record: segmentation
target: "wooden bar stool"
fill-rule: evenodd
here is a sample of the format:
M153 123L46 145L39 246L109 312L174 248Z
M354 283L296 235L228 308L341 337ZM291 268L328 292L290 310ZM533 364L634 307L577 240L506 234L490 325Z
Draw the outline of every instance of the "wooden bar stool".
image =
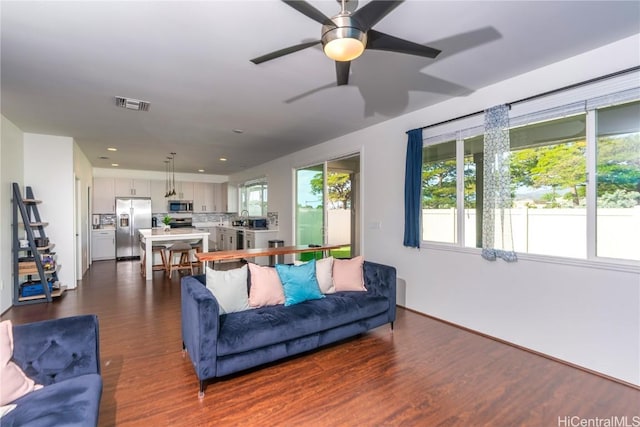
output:
M154 264L152 267L152 271L166 271L168 263L167 262L166 251L167 247L164 245L152 245L152 260L153 258L153 254L159 253L161 260L161 264ZM142 249L143 251L141 255L141 272L144 278L146 269L146 255L145 253L146 249L146 245L142 244Z
M196 259L195 254L203 252L202 251L202 241L198 241L194 242L190 242L190 245L194 253L194 257L191 259L192 265L194 268L198 269L198 272L203 273L201 270L201 263Z
M192 248L190 244L186 242L179 242L172 245L169 249L169 262L168 266L169 278L171 278L174 270L189 270L191 275L193 275L193 267L191 261L191 254ZM176 256L178 257L176 263Z

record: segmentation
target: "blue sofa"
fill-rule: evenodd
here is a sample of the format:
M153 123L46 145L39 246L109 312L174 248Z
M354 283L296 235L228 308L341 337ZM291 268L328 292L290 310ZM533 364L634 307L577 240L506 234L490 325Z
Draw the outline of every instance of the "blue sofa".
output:
M220 315L218 304L213 294L204 286L205 276L184 276L181 281L181 311L183 346L193 364L200 383L200 398L204 395L207 380L224 376L300 353L359 334L387 323L393 324L396 314L396 271L394 267L370 262L364 262L364 273L366 292L340 292L329 294L324 298L304 302L291 306L277 305Z
M82 315L13 326L14 347L13 360L22 369L24 373L38 384L45 385L42 389L31 392L12 402L18 406L4 416L0 421L1 427L18 426L96 426L98 422L99 405L102 393L102 381L100 373L98 320L95 315Z

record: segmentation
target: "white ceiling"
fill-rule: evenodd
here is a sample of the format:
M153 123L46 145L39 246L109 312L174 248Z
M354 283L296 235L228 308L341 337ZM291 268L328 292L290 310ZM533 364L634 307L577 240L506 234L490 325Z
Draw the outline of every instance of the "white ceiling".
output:
M166 155L176 151L176 172L194 172L202 168L208 173L226 175L453 97L464 96L493 83L615 41L640 32L640 1L406 1L374 26L376 30L443 50L438 58L430 59L379 51L367 51L351 65L350 85L336 87L334 65L316 46L256 66L248 60L285 47L320 37L320 25L278 0L249 1L55 2L1 1L1 113L23 131L73 137L95 168L118 163L120 168L164 171ZM150 101L149 113L115 107L115 95ZM340 10L335 0L313 0L309 2L330 17ZM117 153L108 152L106 147L117 147Z

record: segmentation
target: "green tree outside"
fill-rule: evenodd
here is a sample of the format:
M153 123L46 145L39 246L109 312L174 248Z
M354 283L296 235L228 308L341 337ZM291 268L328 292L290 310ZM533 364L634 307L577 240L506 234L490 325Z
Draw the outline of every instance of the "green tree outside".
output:
M351 179L349 174L336 172L328 172L327 177L328 198L333 207L336 208L349 209L351 206ZM310 181L312 195L322 195L324 182L323 181L323 173L318 173Z
M535 189L550 188L550 192L543 195L539 201L551 208L570 206L576 207L584 205L586 194L586 140L566 142L512 151L510 168L512 187L514 195L517 188L530 187ZM640 135L636 133L628 135L609 137L602 137L598 139L597 180L598 207L630 207L640 204L640 199L635 195L640 193ZM422 176L423 188L423 208L434 209L454 208L456 204L456 159L423 162ZM475 163L465 161L465 207L475 207Z

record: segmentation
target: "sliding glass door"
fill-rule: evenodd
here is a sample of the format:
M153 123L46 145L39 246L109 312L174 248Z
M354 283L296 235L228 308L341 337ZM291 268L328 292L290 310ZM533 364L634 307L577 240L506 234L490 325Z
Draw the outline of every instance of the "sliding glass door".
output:
M355 155L321 163L296 170L296 244L301 245L315 244L341 246L332 252L333 257L347 258L358 254L359 230L358 214L359 200L358 194L360 174L360 155ZM315 254L302 254L301 259L311 259Z

